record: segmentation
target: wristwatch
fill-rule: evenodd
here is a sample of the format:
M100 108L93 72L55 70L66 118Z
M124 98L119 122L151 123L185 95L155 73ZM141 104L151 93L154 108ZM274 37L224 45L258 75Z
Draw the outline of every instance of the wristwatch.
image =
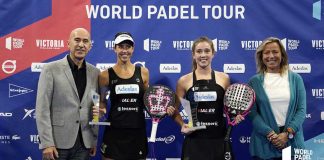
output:
M292 128L288 127L290 128L287 128L287 132L288 136L289 139L293 139L294 138L294 134L295 134Z

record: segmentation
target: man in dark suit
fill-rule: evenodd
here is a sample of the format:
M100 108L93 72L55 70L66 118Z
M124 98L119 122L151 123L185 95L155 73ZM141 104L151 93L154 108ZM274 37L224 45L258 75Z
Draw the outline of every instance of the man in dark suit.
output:
M98 127L89 126L89 122L92 118L92 114L91 112L93 104L90 94L92 90L97 91L98 87L98 78L99 70L85 61L85 57L91 48L91 43L90 34L85 28L75 28L71 33L68 42L68 46L70 53L62 59L46 64L40 75L38 86L36 105L36 120L40 143L39 148L43 150L43 159L76 159L78 160L89 159L89 156L94 156L96 152L96 148L98 132Z

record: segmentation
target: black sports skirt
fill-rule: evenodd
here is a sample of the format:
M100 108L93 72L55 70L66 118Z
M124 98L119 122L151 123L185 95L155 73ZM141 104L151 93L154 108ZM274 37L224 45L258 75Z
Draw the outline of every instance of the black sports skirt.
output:
M212 138L196 138L186 137L183 143L182 152L182 160L224 160L224 138L218 138L220 139Z
M113 128L109 126L107 126L104 133L103 142L101 146L101 152L104 157L112 159L124 160L139 159L145 159L147 155L148 149L146 130L145 128L137 128L133 129L125 128Z

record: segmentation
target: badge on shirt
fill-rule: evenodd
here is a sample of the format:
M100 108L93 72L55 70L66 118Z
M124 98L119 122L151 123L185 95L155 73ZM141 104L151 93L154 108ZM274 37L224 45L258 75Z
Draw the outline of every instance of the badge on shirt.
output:
M115 90L116 94L139 94L139 86L136 84L122 84L120 85L116 85Z

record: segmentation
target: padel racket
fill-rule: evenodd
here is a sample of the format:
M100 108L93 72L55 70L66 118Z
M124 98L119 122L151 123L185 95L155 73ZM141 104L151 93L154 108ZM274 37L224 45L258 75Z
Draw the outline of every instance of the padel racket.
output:
M149 87L146 91L144 95L144 103L147 110L152 119L152 126L151 135L149 141L150 142L155 142L156 135L158 124L159 123L161 119L165 117L167 113L167 107L172 106L174 105L175 101L175 95L173 91L169 88L163 85L154 85Z
M253 89L249 86L246 84L235 83L235 84L230 85L227 89L224 96L224 111L226 115L228 124L230 126L228 126L225 138L225 159L228 160L232 160L233 156L231 150L230 139L230 135L232 128L232 126L236 125L235 117L238 115L242 115L244 117L248 114L255 100L255 93Z

